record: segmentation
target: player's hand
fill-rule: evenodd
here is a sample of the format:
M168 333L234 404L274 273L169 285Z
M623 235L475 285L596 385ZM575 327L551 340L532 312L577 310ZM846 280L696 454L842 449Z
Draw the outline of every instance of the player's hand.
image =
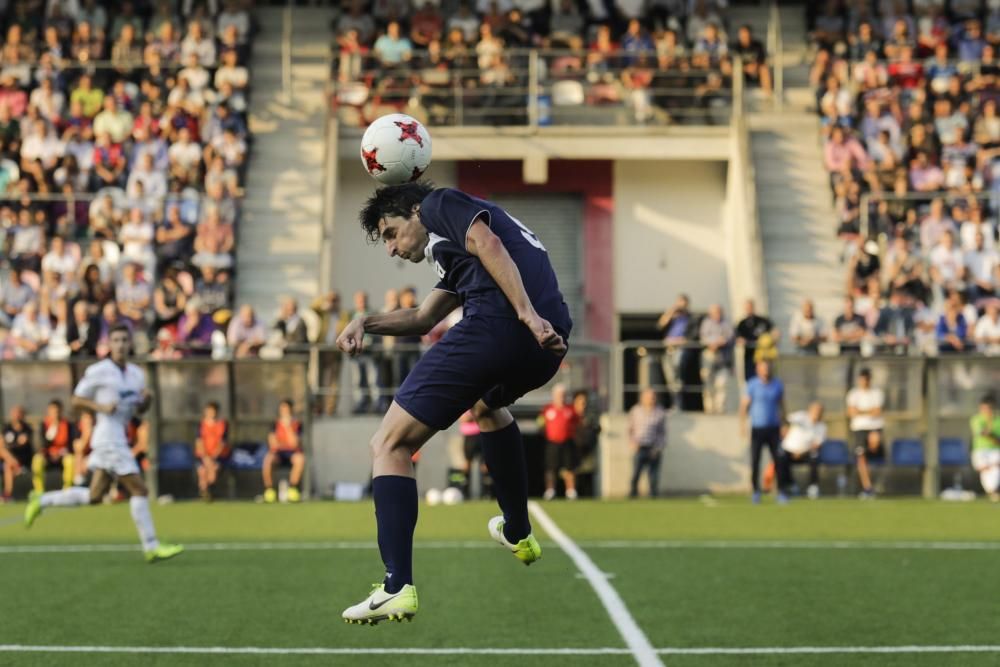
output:
M568 349L566 344L549 322L535 313L533 313L524 320L525 325L529 328L536 340L543 349L549 350L557 354L564 354Z
M101 404L96 404L97 412L110 415L114 413L118 406L117 402L113 402L109 403Z
M337 338L336 344L338 348L352 356L359 354L362 350L363 345L364 327L364 322L362 318L358 318L351 321Z

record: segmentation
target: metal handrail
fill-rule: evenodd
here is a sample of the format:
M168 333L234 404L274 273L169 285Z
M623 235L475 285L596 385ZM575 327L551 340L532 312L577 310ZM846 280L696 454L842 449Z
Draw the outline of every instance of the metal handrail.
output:
M774 41L773 45L769 45L769 50L771 54L773 63L773 91L776 111L782 112L784 104L784 62L782 29L779 6L776 0L772 0L770 4L770 10L769 33L773 27Z

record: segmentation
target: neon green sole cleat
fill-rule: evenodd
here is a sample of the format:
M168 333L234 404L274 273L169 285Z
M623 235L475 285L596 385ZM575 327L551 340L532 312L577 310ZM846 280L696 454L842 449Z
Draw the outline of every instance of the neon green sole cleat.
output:
M289 487L287 497L289 503L297 503L301 502L301 493L298 489L294 487Z
M165 544L161 544L153 549L146 551L144 555L147 562L151 564L171 559L179 555L185 551L183 545Z
M404 585L400 591L394 594L390 594L386 592L383 584L373 585L372 593L363 601L343 611L342 616L346 623L375 625L382 621L411 621L418 611L418 600L415 587L410 584Z
M511 551L515 557L527 566L538 560L542 557L542 549L532 533L515 544L510 543L504 535L503 530L505 523L503 516L495 516L488 523L488 529L491 536L497 542Z
M30 528L41 513L42 511L42 507L40 503L41 494L36 491L30 491L28 502L24 515L24 524L26 528Z
M263 498L265 503L272 504L277 502L277 493L273 488L269 488L265 490Z

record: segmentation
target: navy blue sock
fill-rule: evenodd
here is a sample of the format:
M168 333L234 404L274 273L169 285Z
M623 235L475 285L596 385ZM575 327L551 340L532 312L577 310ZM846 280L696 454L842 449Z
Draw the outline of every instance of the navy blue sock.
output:
M480 433L483 456L493 482L493 491L505 518L504 534L508 541L515 544L532 532L527 507L527 475L523 442L516 421L500 430Z
M396 593L406 584L413 584L412 565L413 537L418 515L418 499L416 481L409 477L389 475L373 478L372 490L376 513L379 550L385 566L386 574L384 581L385 590L389 593Z

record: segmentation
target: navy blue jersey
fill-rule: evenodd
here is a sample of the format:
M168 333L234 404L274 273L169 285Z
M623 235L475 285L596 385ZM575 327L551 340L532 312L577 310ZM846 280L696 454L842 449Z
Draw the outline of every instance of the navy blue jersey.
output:
M456 189L444 188L435 190L422 201L420 208L420 220L429 233L430 239L425 253L441 281L435 287L459 294L465 317L478 316L518 319L513 307L478 258L469 253L466 246L466 236L474 221L480 217L501 241L518 269L527 294L536 311L565 336L570 332L572 323L547 252L536 236L518 220L493 203L473 197Z

